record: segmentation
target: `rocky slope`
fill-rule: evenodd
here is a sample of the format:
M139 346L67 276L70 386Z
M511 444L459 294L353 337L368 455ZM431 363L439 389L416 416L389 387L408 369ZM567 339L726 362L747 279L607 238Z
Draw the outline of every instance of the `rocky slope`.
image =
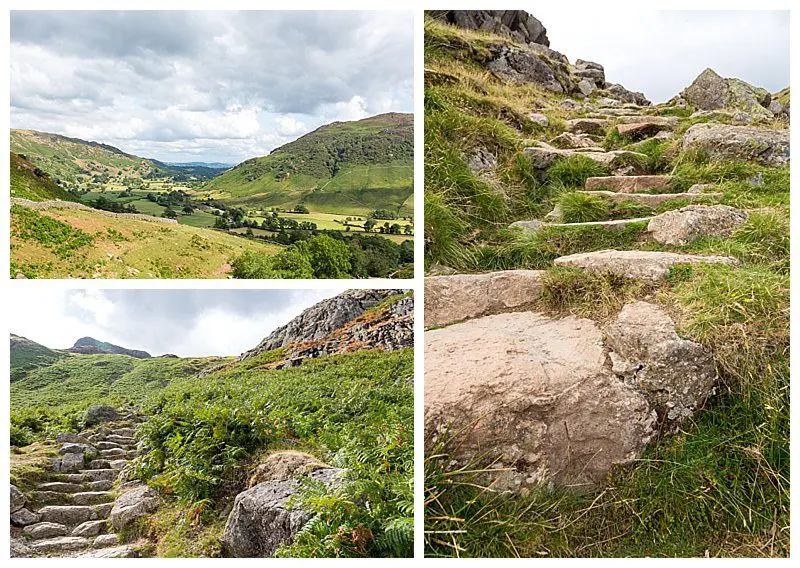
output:
M77 340L72 347L66 350L71 353L90 354L115 354L126 355L137 358L148 358L152 356L145 351L139 350L133 350L122 347L106 342L100 341L90 337L84 337Z
M244 360L256 356L262 353L293 344L319 341L340 329L383 301L393 296L403 295L405 291L396 289L386 290L352 290L320 302L307 309L287 324L275 330L254 348L244 353L240 359Z

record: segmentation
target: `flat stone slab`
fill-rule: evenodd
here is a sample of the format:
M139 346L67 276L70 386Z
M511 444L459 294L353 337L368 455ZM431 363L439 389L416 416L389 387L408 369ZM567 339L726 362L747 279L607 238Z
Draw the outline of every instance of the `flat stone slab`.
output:
M535 301L541 295L541 278L544 272L535 270L510 270L479 274L461 274L429 277L425 278L425 327L433 327L522 307Z
M672 180L672 176L656 175L643 175L641 176L613 176L591 177L586 180L584 187L587 190L594 190L598 189L609 190L619 193L637 193L648 190L658 190L669 189Z
M80 558L130 558L138 556L136 549L130 545L123 545L119 546L96 549L76 556Z
M732 265L738 264L738 260L732 257L696 255L656 251L630 251L605 250L593 252L573 254L555 259L554 264L558 266L569 266L597 272L608 272L632 278L656 281L667 279L670 267L677 264L720 263Z
M641 217L643 218L620 219L616 220L575 223L543 223L537 220L529 221L518 221L511 224L510 228L517 228L530 231L536 231L545 228L565 228L588 227L600 227L608 229L617 229L635 223L648 222L654 217Z
M552 165L556 159L563 157L569 157L579 155L590 159L599 164L612 168L630 164L630 160L646 160L647 156L645 154L624 150L617 150L605 152L589 151L581 151L585 149L562 149L553 147L543 142L539 142L538 146L529 147L524 149L523 153L530 161L532 166L537 169L545 169Z
M748 213L744 211L725 205L690 205L677 210L669 211L654 217L648 226L648 231L654 240L663 244L684 245L703 237L730 237L748 218Z
M56 538L30 542L29 547L36 552L41 553L67 551L77 550L85 548L89 546L89 540L83 537L67 536Z
M590 195L595 195L609 201L616 202L632 201L639 204L655 207L665 202L673 200L688 200L692 201L696 200L712 198L721 198L725 195L721 193L708 193L704 194L700 193L623 193L600 190L594 191L579 191L579 193Z

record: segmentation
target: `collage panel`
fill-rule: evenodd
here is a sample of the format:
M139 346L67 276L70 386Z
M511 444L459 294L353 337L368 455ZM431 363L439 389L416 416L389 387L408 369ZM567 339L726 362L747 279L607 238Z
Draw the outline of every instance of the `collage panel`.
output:
M424 13L425 178L424 381L425 557L789 557L789 516L789 11L681 11L589 9L542 4L534 10L437 10Z
M157 279L282 279L413 278L414 244L413 11L260 11L238 12L179 11L11 11L10 278Z
M51 288L35 292L16 287L10 312L10 406L11 556L24 558L327 557L413 557L414 484L413 291L405 289L177 290Z

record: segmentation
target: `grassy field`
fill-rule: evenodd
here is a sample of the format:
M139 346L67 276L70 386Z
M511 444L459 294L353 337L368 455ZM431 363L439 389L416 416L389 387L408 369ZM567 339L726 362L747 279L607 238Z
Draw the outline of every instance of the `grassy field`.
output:
M167 191L171 189L189 191L185 186L175 186L161 182L148 183L148 189L131 191L129 195L124 195L125 187L115 187L111 184L103 191L92 191L85 194L81 199L85 202L91 202L102 196L111 201L125 205L129 204L135 207L138 212L149 215L160 217L167 208L146 198L148 193L157 193ZM187 214L178 208L174 211L178 214L176 220L181 224L196 227L213 227L216 219L213 214L197 209L192 214Z
M613 233L592 227L546 228L531 234L506 228L515 220L543 218L558 203L573 222L635 216L630 203L613 206L576 194L588 176L607 175L606 169L580 157L558 161L540 176L520 153L529 139L551 139L564 130L565 113L558 96L532 86L503 83L485 72L481 42L488 37L426 21L425 210L426 266L445 265L464 273L523 268L547 270L539 310L556 315L574 314L602 320L635 298L662 304L676 318L681 335L700 342L714 353L721 381L706 407L675 434L655 440L635 464L614 470L603 486L582 492L542 489L523 496L494 491L480 471L491 461L491 456L454 471L449 456L457 438L426 449L426 552L428 556L616 557L639 556L789 556L789 166L771 168L751 163L714 161L697 152L680 152L679 139L631 143L616 135L613 123L601 144L608 149L630 148L647 155L637 166L652 174L672 174L677 192L699 182L713 185L705 191L722 193L721 203L748 210L750 219L729 238L703 238L684 246L661 245L646 238L644 222ZM737 257L739 266L676 267L667 282L657 285L551 266L557 256L610 248L722 254ZM473 173L463 159L477 148L486 148L498 158L497 177L503 184L492 184ZM678 135L697 122L685 108L679 114ZM527 119L532 107L549 116L546 129ZM654 210L637 209L635 213L650 214L687 205L673 200ZM653 107L653 114L672 112Z
M249 250L273 255L282 249L278 246L249 240L208 229L139 220L108 217L93 211L58 209L39 211L13 206L11 213L11 276L21 273L30 278L226 278L230 269L229 259Z

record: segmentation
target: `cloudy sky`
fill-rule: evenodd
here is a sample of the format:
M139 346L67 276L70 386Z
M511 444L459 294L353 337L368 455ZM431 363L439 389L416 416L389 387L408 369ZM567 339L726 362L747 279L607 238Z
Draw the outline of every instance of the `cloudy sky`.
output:
M333 120L353 120L389 111L413 112L413 14L409 11L379 12L115 12L47 12L11 11L11 127L34 129L112 144L128 152L165 161L218 161L234 163L259 155Z
M789 11L661 11L628 9L616 10L603 3L581 6L578 14L564 3L540 2L527 10L545 25L552 48L565 54L573 64L576 59L588 59L604 65L607 81L619 83L631 90L642 91L654 103L668 100L677 94L708 66L724 77L736 77L775 92L789 85Z
M36 302L31 302L30 290L22 291L12 290L9 319L10 331L51 348L69 348L81 337L88 336L128 348L145 350L152 355L171 353L181 356L237 355L255 346L274 329L286 323L319 300L336 295L345 289L319 290L60 290L48 289L36 292Z

